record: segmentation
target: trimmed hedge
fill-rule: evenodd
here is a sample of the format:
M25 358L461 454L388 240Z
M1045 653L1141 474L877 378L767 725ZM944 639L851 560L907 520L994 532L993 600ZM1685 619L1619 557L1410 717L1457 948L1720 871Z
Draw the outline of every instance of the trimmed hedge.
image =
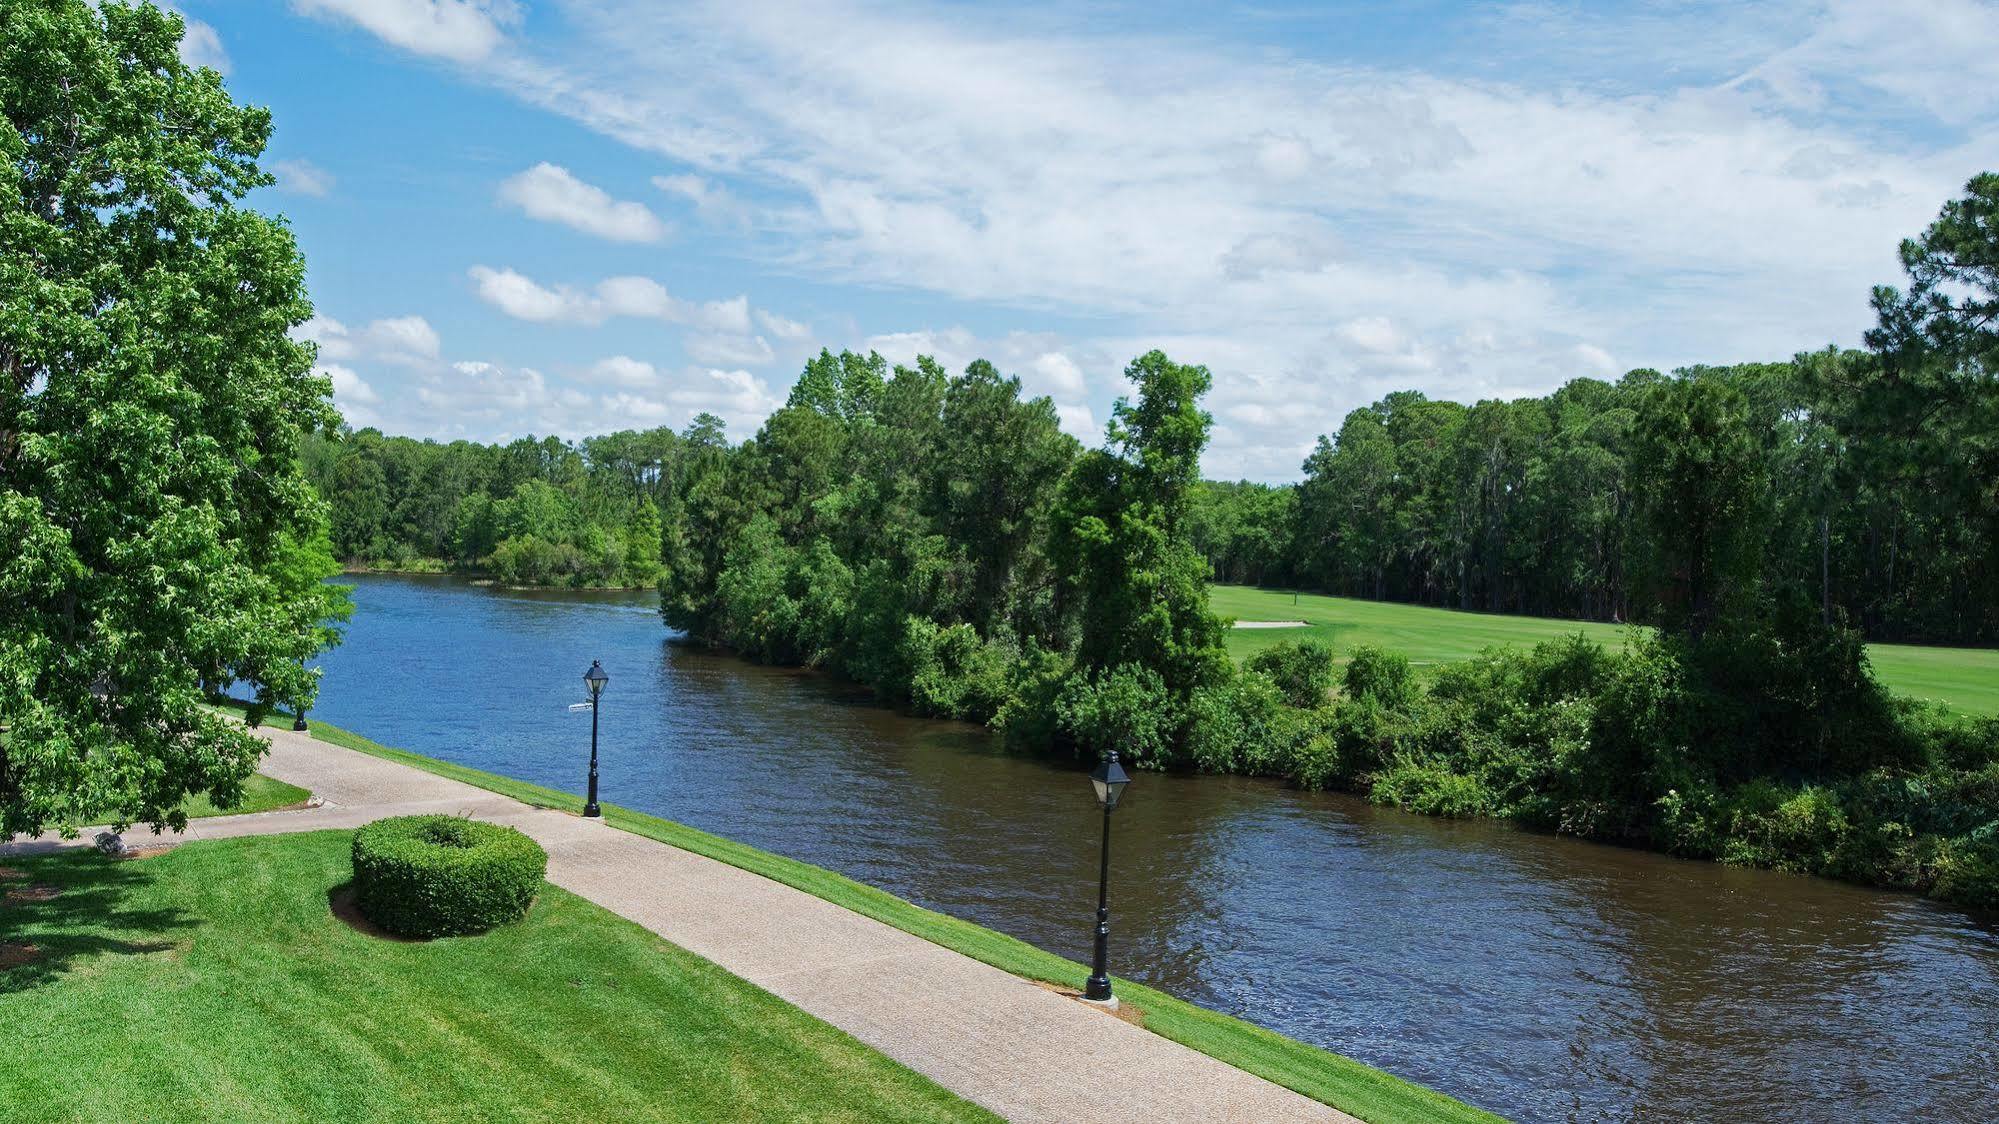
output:
M358 903L363 914L382 929L409 937L436 937L475 933L522 918L542 885L548 858L540 845L514 828L446 815L391 817L366 825L354 834L352 853Z

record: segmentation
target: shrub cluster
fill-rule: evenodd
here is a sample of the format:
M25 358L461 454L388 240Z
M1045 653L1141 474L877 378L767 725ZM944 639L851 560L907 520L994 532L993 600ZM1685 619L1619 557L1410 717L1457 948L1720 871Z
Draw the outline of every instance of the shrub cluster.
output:
M473 934L523 917L543 883L547 860L543 848L515 828L444 815L385 818L360 828L354 836L352 852L358 903L368 920L391 932L415 938Z
M1501 816L1551 831L1701 858L1920 891L1970 908L1999 909L1999 719L1970 719L1887 695L1867 677L1858 647L1719 641L1700 646L1649 636L1616 653L1577 637L1527 650L1494 650L1440 669L1426 691L1395 660L1357 650L1349 660L1342 698L1328 706L1292 713L1274 725L1278 743L1260 759L1303 788L1343 788L1382 803L1437 816ZM1196 755L1190 764L1216 768L1221 758Z

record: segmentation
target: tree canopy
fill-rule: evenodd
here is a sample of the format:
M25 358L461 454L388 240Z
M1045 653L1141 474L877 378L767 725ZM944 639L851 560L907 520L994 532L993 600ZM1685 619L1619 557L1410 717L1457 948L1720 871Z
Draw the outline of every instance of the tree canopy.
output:
M100 820L182 823L179 805L193 792L231 802L265 744L207 708L205 690L244 679L264 702L311 703L316 681L303 662L333 638L327 623L341 611L339 592L320 583L330 564L322 543L325 512L298 466L298 443L307 431L335 423L328 382L312 373L312 352L289 333L309 316L302 259L284 223L242 205L245 194L272 181L256 164L272 130L268 111L234 104L214 70L189 68L178 55L183 20L156 7L52 0L0 5L0 541L0 725L0 834L74 828Z

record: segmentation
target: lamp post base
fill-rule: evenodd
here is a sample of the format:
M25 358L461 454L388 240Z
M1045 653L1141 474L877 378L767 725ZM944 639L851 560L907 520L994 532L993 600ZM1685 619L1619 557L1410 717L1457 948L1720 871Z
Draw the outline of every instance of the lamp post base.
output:
M588 805L582 812L583 818L599 820L603 820L602 810L595 805Z
M1108 1011L1116 1011L1119 1006L1119 999L1114 995L1108 995L1101 999L1095 999L1086 995L1077 997L1081 1001Z
M296 732L309 732L309 726L302 711L296 718L292 728Z

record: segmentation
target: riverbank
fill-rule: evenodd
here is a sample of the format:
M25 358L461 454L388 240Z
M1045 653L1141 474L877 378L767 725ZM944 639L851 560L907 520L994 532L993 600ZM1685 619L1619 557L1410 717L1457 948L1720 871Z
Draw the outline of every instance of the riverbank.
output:
M85 850L7 858L0 885L0 1019L8 1028L8 1063L0 1071L0 1114L13 1121L200 1120L208 1121L818 1119L991 1122L997 1118L835 1028L574 894L545 886L526 919L474 938L405 943L374 936L344 907L351 831L321 831L187 843L143 860L119 861Z
M655 589L653 585L600 584L596 583L562 584L508 583L492 572L478 569L459 568L442 559L419 559L410 562L380 566L354 562L341 562L341 574L413 577L455 577L472 584L521 591L643 592Z
M1116 990L1127 1006L1135 1008L1145 1031L1374 1124L1425 1121L1490 1121L1498 1118L1382 1071L1120 978ZM613 827L767 879L1016 977L1071 990L1079 989L1088 973L1086 967L991 930L920 907L888 893L815 866L766 852L670 821L605 804L606 822ZM580 799L552 789L386 746L314 719L308 725L314 739L511 798L535 808L580 811ZM273 739L291 739L289 731L277 730ZM1049 1061L1054 1071L1065 1068L1060 1060ZM970 1052L992 1051L989 1043ZM982 1064L997 1064L989 1055Z

